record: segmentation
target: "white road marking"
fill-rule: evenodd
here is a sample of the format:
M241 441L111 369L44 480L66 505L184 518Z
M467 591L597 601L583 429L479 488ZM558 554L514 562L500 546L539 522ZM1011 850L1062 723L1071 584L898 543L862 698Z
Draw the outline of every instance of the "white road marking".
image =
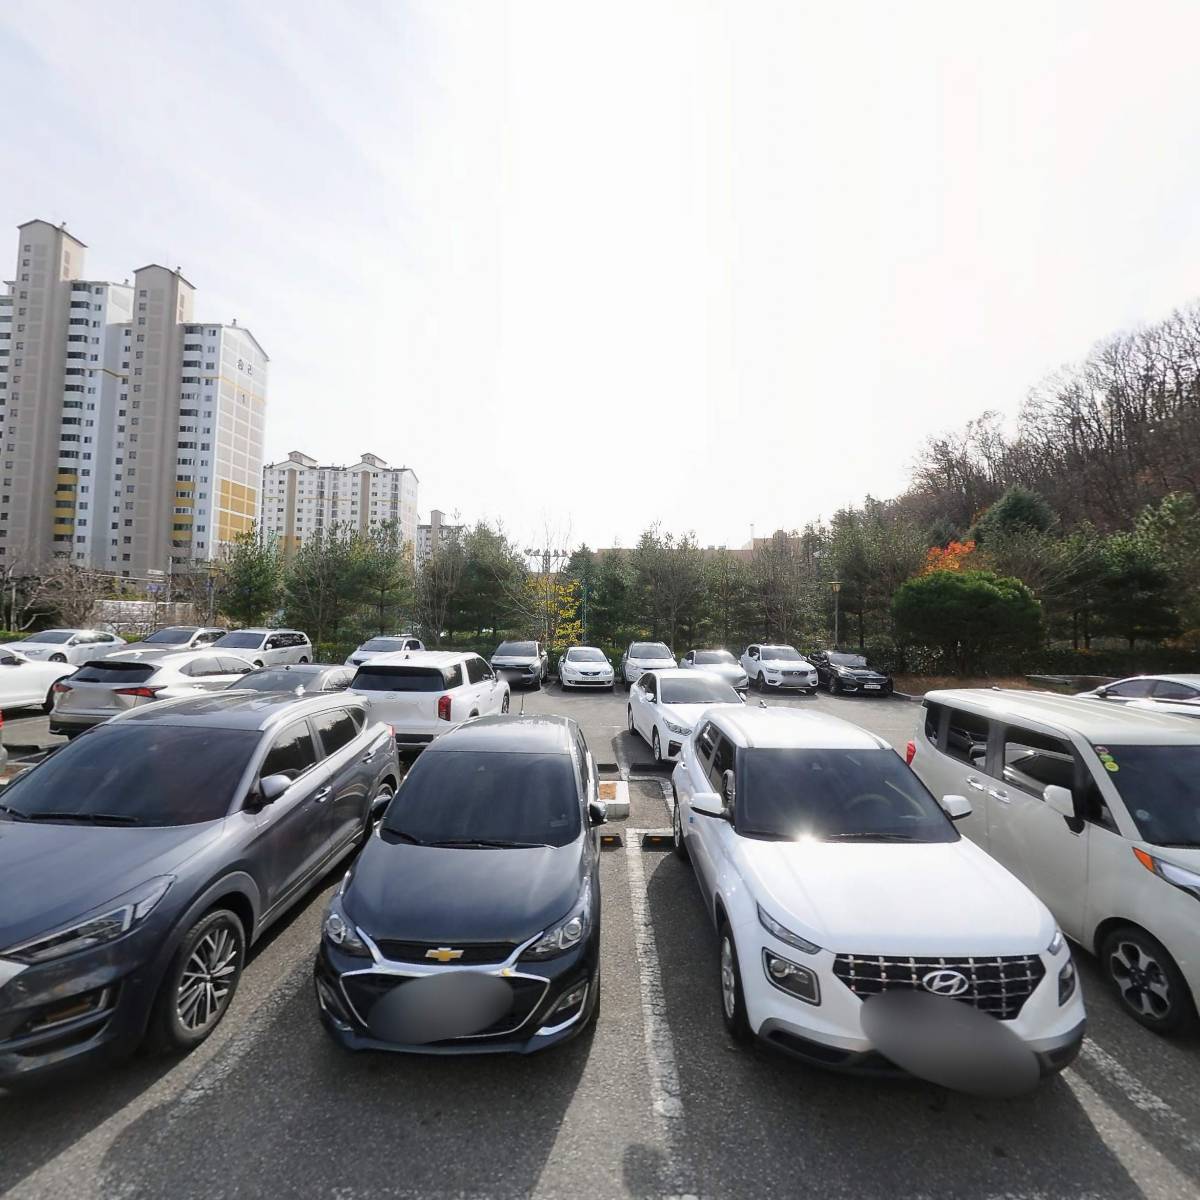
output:
M633 930L639 978L647 1070L649 1076L652 1106L664 1155L664 1181L675 1196L682 1196L693 1191L686 1183L678 1149L684 1142L683 1106L672 1036L666 1017L666 1003L662 987L654 929L646 901L646 885L641 846L642 829L628 829L626 842L627 874L633 920Z

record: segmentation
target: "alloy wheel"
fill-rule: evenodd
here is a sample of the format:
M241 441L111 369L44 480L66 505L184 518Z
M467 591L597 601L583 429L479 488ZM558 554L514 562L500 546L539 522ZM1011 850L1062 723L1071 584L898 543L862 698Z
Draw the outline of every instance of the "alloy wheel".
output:
M190 1034L200 1033L216 1024L228 1003L235 985L241 948L239 936L230 924L222 922L211 928L193 949L184 967L176 992L176 1009L181 1026Z
M1145 948L1127 940L1120 940L1110 952L1109 968L1124 1002L1139 1015L1153 1019L1162 1019L1171 1011L1172 1003L1169 978L1162 966Z
M659 736L657 729L655 729L652 736L652 754L655 762L659 764L662 760L662 754Z
M722 998L722 1003L727 1020L733 1021L737 1006L736 978L731 939L727 933L721 937L720 952L720 967Z
M501 708L500 710L502 714L508 713L510 708L510 697L507 693L503 698L501 704Z

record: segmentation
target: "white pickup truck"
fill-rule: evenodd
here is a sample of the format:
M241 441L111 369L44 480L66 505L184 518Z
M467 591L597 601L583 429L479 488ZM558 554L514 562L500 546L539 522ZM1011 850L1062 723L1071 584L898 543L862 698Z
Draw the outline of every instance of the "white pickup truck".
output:
M366 699L372 719L392 726L398 748L414 749L430 744L435 738L476 717L510 711L510 688L482 658L475 653L444 651L407 651L374 656L359 667L348 690Z

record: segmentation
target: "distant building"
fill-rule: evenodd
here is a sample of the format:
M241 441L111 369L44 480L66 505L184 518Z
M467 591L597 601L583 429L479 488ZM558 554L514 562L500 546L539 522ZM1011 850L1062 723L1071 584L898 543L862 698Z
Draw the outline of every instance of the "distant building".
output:
M260 529L276 536L285 553L290 553L321 529L348 524L362 533L392 521L406 543L415 548L418 544L417 501L419 480L409 467L389 467L382 458L365 452L356 464L348 466L320 465L316 459L295 450L283 461L267 465L263 470Z
M433 509L430 513L430 523L417 525L416 552L416 561L418 566L424 563L436 546L441 546L450 538L462 532L464 526L447 524L445 520L445 515L441 510Z
M224 543L254 523L261 477L268 357L248 330L234 324L198 323L193 314L194 288L178 271L152 264L134 271L133 283L84 279L86 246L62 228L37 219L19 227L16 273L0 303L0 443L3 447L0 499L0 562L33 570L55 556L136 579L151 571L166 572L215 557Z

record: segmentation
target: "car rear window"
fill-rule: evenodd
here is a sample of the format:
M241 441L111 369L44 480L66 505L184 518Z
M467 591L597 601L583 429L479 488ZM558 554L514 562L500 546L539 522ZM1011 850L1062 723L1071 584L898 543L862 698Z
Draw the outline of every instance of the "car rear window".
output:
M157 668L154 664L138 662L116 662L109 660L89 663L80 668L71 678L71 683L116 683L125 684L142 682L150 678Z
M441 670L432 667L363 665L357 672L351 686L355 691L388 691L435 692L446 690L446 681Z

